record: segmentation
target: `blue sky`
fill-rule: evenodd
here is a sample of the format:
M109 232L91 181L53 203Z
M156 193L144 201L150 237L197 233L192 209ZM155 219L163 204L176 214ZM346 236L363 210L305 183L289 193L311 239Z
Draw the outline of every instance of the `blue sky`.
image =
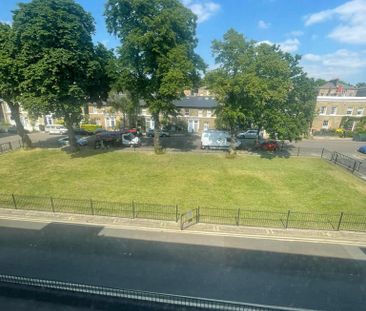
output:
M211 68L215 65L211 54L210 47L212 39L220 39L231 26L251 39L279 44L284 51L301 54L303 58L301 63L310 76L327 79L338 78L354 83L366 80L366 0L219 0L180 0L183 4L190 8L198 17L197 33L199 41L197 51ZM118 45L118 40L107 33L103 15L105 0L75 0L94 16L96 23L96 32L93 40L103 42L107 47L112 48ZM4 22L11 22L12 18L11 11L15 9L18 2L30 2L15 0L0 0L0 20Z

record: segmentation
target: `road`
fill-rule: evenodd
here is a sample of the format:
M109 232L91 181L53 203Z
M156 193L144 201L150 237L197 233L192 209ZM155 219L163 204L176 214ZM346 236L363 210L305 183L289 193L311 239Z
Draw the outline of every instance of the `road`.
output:
M360 153L356 150L362 145L366 145L366 142L357 142L350 139L344 139L318 138L316 139L305 139L296 143L287 143L293 148L292 153L297 153L296 148L300 147L301 150L306 154L310 154L314 151L316 154L320 154L322 147L331 151L337 151L341 153L358 159L362 161L366 160L366 155ZM164 137L161 138L162 145L166 148L184 151L191 151L200 150L200 137L197 135L178 135L180 136ZM48 135L50 134L39 132L41 133L33 133L29 134L32 140L37 146L58 147L57 141L62 135ZM20 137L16 135L12 135L0 133L0 144L12 141L19 141ZM148 149L153 147L153 139L144 137L142 140L142 148Z
M126 229L110 226L82 225L59 223L37 222L0 219L0 273L115 287L161 292L183 295L274 305L300 307L321 310L360 310L364 308L366 292L366 249L349 245L321 244L293 241L281 241L250 238L206 235L202 233L149 231Z

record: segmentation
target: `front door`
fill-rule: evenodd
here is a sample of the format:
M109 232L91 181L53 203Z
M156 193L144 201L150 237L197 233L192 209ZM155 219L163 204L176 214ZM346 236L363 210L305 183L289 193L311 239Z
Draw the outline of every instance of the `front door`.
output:
M190 133L194 131L194 120L188 120L188 132Z

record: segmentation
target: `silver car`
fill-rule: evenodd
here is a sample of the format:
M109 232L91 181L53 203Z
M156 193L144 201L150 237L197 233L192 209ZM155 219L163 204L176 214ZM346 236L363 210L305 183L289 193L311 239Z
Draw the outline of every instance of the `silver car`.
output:
M258 130L248 130L244 132L238 134L237 137L239 139L257 139L259 135L258 134Z

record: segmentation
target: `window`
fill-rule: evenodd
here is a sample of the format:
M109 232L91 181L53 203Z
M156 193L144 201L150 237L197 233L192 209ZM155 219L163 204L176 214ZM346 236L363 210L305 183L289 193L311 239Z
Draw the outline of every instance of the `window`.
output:
M185 109L185 113L184 113L186 117L189 116L189 109Z
M337 107L331 107L331 113L329 114L333 115L336 115L337 111Z
M322 126L323 129L328 129L329 123L329 121L328 120L324 120Z
M348 115L352 115L353 113L353 108L349 107L351 108L348 108L346 114Z
M203 111L202 110L198 110L198 117L202 117L203 115Z
M90 110L90 112L91 114L96 113L97 113L97 108L93 106L89 106Z
M147 113L147 109L142 109L142 115L146 115Z
M359 116L363 115L363 113L364 109L362 108L357 109L357 113L356 111L357 116Z
M212 114L211 110L207 110L207 117L211 117L212 115Z
M320 115L325 115L326 113L327 107L326 106L322 106L321 108L320 106Z

